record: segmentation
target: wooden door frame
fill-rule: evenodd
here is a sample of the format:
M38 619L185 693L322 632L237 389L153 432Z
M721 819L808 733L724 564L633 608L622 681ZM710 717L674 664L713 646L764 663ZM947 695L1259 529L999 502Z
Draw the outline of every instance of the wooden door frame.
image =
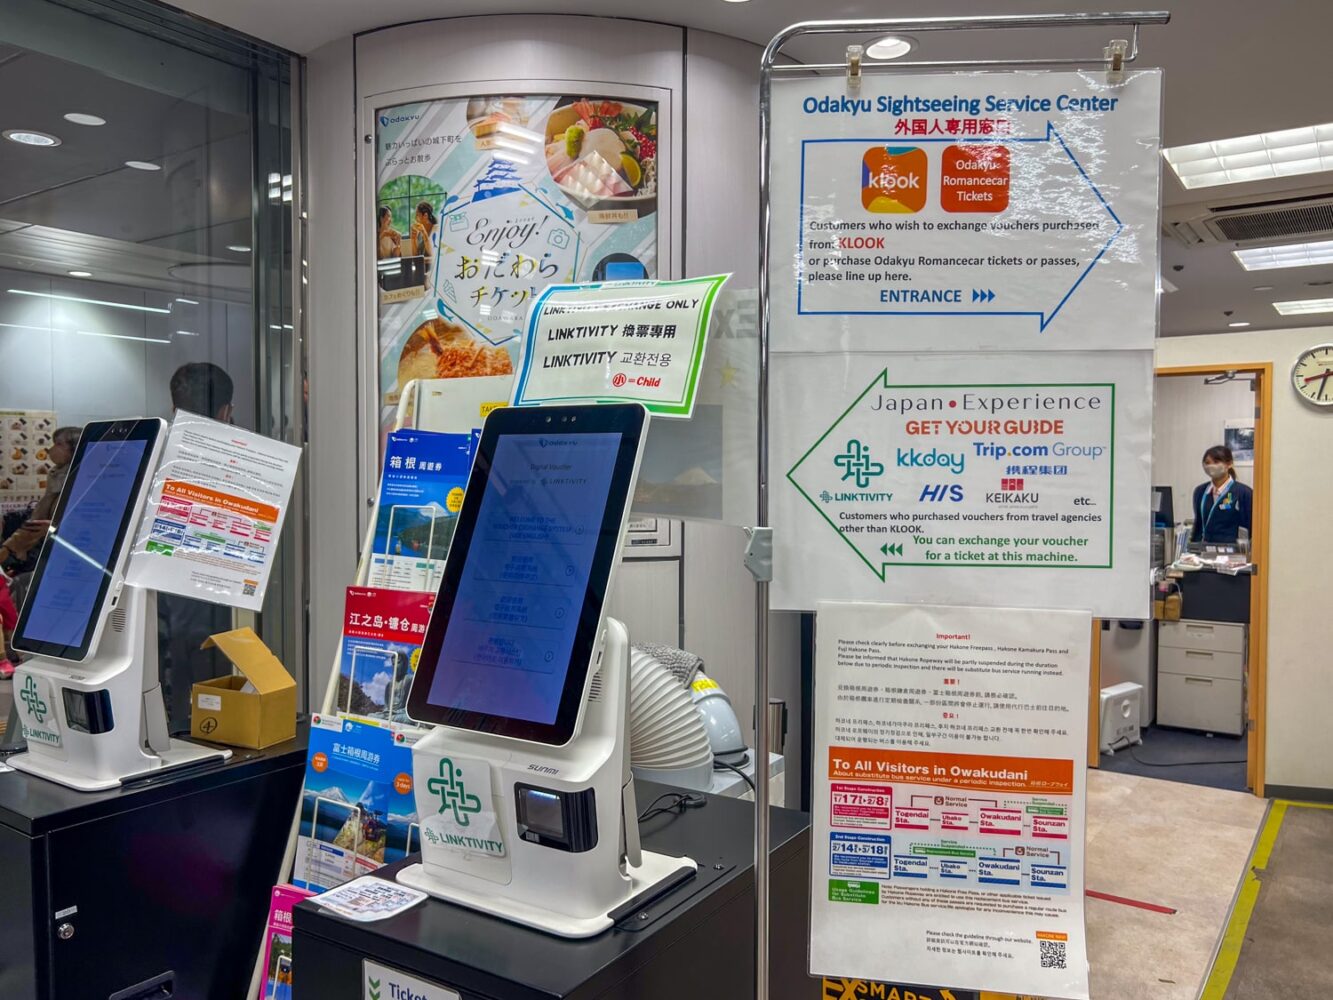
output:
M1247 785L1257 797L1263 797L1265 789L1265 753L1267 686L1268 588L1269 570L1274 369L1272 362L1249 362L1245 363L1157 367L1153 377L1211 376L1230 372L1255 377L1255 450L1251 544L1251 560L1257 569L1251 588L1247 662ZM1101 620L1094 618L1090 670L1090 686L1088 760L1091 767L1099 766Z

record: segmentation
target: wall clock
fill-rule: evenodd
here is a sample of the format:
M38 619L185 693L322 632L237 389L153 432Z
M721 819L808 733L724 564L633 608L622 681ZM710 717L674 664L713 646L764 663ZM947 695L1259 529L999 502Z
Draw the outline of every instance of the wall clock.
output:
M1309 403L1321 407L1333 407L1333 344L1324 344L1309 348L1298 357L1292 369L1292 383L1298 394Z

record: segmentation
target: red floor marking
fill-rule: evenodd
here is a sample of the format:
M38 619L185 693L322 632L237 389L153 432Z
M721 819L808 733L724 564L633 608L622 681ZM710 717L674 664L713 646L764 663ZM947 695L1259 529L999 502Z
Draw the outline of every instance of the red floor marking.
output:
M1169 915L1177 913L1177 909L1161 905L1114 895L1089 889L1085 891L1085 895L1089 897Z

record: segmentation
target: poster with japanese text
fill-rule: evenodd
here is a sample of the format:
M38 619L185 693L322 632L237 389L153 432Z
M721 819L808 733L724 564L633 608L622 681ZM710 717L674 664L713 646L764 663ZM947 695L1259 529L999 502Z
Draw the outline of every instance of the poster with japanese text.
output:
M1087 612L823 602L818 607L815 682L809 971L812 975L897 982L940 983L967 989L1084 1000L1089 996L1084 917L1084 877L1087 680L1092 618Z
M373 225L378 302L380 403L385 424L402 389L410 380L505 374L516 371L522 330L532 301L551 283L643 279L658 277L659 120L657 103L577 93L558 95L501 95L449 98L380 109L376 117L376 195Z

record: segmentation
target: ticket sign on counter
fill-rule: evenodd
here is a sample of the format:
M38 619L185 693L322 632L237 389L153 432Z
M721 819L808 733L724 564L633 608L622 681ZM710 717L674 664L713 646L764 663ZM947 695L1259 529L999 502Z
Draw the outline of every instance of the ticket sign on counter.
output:
M772 334L774 351L901 350L1151 348L1155 336L1161 75L1141 70L1112 85L1101 72L989 73L867 76L854 94L835 78L776 79L773 89L772 224Z
M1082 609L1113 617L1147 617L1148 532L1144 528L1149 487L1151 354L1143 352L953 356L901 355L775 356L773 366L773 461L782 474L773 489L774 563L773 606L809 610L819 599L955 601Z
M852 1000L877 995L856 981L905 982L944 980L968 991L990 990L1083 1000L1089 996L1083 908L1087 680L1092 616L1077 612L875 604L820 603L817 625L810 974L839 978ZM925 990L917 996L942 999L949 991Z
M657 416L688 418L692 414L714 301L729 274L675 281L611 282L550 286L534 302L526 327L521 368L515 382L514 405L584 402L639 402Z

